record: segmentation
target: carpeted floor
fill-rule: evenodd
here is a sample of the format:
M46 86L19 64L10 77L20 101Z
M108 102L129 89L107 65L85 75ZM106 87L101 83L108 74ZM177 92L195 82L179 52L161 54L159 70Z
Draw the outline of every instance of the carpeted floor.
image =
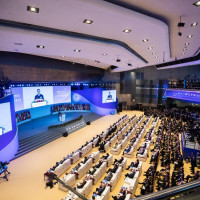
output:
M7 183L5 180L0 180L0 200L13 200L11 199L20 200L59 200L65 197L68 193L59 190L57 185L52 189L45 189L45 183L44 179L43 174L58 161L73 151L77 149L87 141L107 128L121 117L127 113L130 117L135 114L140 116L143 112L135 111L125 111L119 114L113 115L105 116L97 120L90 125L70 135L66 138L60 138L30 153L11 162L8 167L11 174ZM112 199L111 195L116 195L119 191L124 181L124 176L127 172L126 169L123 173L114 190L111 192L110 199ZM150 157L143 163L142 170L142 174L139 178L139 182L142 182L144 178L143 172L147 170L150 165L149 163ZM87 198L91 197L93 192L99 185L104 176L93 186L92 191ZM190 174L190 164L185 164L185 175ZM136 161L136 153L135 151L132 159L128 159L128 165L132 161ZM140 194L140 189L141 185L138 185L136 192L137 195ZM121 154L117 156L114 156L114 158L120 158L123 151L121 151ZM138 146L139 147L143 142L143 137ZM97 152L97 147L92 150ZM73 166L68 170L69 172ZM110 148L109 151L110 154Z

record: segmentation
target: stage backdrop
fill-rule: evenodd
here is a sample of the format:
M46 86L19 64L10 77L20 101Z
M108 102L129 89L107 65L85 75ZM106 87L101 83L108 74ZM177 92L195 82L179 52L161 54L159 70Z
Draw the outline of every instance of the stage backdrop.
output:
M0 161L9 161L13 158L16 153L18 149L18 137L17 133L15 116L14 99L13 95L11 95L4 98L0 99L0 130L1 128L0 135Z

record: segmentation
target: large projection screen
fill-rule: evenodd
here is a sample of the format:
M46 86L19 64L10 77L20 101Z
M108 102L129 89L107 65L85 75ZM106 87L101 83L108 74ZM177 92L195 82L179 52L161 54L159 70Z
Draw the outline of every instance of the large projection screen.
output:
M11 114L10 103L8 102L6 103L4 103L0 104L0 112L1 110L0 117L0 135L2 135L8 132L12 131L12 127Z
M15 107L15 111L17 111L32 108L49 105L63 103L71 103L71 86L39 86L37 87L20 87L12 88L12 92L14 95Z
M107 103L116 102L116 90L103 90L102 97L102 103Z

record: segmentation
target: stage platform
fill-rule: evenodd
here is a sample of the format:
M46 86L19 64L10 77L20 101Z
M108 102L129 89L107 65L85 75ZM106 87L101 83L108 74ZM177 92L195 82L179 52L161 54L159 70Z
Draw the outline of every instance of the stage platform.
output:
M88 121L92 122L104 116L100 115L90 112L67 112L66 114L66 118L65 122L59 122L58 119L58 115L52 115L35 119L23 124L19 125L18 130L19 128L19 148L17 153L13 159L13 160L26 154L34 150L55 140L63 136L63 133L68 132L66 133L70 134L76 131L85 127ZM52 129L48 129L49 126L67 122L78 118L81 114L84 117L80 120L72 123L64 127L56 128Z
M49 126L53 125L62 124L62 123L70 121L77 118L81 115L83 115L83 117L89 114L91 112L67 112L66 115L65 121L63 122L59 122L58 119L58 114L51 115L35 119L32 120L19 125L18 128L18 135L19 141L25 139L34 135L39 134L45 131L47 131Z

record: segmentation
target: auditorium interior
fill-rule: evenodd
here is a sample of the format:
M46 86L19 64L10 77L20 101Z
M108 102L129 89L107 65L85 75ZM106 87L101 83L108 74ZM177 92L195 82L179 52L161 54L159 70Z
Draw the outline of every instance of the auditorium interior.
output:
M88 200L175 200L200 200L200 38L200 0L194 0L145 0L50 0L46 1L36 0L0 0L0 200Z

